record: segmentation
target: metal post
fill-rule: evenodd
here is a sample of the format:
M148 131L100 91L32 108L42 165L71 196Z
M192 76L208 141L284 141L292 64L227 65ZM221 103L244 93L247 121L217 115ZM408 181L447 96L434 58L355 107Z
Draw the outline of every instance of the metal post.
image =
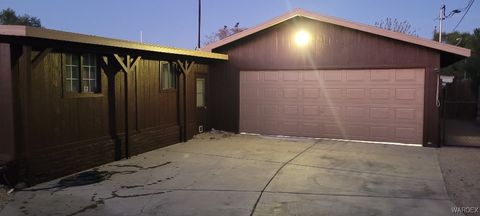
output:
M201 0L199 0L198 3L198 36L197 34L198 40L197 49L200 49L200 45L201 29Z

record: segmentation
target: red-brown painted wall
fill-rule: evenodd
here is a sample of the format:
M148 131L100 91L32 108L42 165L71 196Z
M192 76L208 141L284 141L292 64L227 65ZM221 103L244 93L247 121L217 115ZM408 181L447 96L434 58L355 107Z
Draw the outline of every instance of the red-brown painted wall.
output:
M294 18L278 25L219 48L214 49L213 52L229 54L229 62L214 64L210 73L211 81L211 111L216 114L210 116L211 127L234 132L238 132L239 122L239 71L246 70L304 70L323 69L412 68L425 68L426 72L425 87L425 110L423 143L439 144L439 110L435 107L436 69L440 67L440 57L439 53L431 49L355 30L324 23L305 18ZM301 28L309 31L313 38L309 48L301 49L293 43L293 35Z

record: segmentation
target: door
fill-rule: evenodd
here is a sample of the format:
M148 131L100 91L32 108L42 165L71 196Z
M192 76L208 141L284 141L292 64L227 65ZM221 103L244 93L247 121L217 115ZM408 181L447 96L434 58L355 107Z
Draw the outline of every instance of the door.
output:
M375 70L310 70L288 71L240 71L240 132L279 135L376 141L408 143L421 144L423 139L424 92L424 85L425 69L389 69Z
M203 74L197 74L196 77L196 123L197 133L203 133L208 128L207 123L207 93L206 88L207 90L207 76Z

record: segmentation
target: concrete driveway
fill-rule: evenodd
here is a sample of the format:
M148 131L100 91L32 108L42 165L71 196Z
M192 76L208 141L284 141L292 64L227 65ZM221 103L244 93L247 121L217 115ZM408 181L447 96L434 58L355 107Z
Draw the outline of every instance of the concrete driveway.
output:
M0 214L2 216L23 215L222 215L297 215L451 215L452 203L446 193L444 183L434 149L418 147L386 145L325 140L303 139L288 139L243 135L233 135L221 133L203 134L188 142L175 145L102 166L97 169L112 172L110 179L92 185L64 188L17 192L13 202L9 203ZM44 188L53 185L56 180L33 187Z

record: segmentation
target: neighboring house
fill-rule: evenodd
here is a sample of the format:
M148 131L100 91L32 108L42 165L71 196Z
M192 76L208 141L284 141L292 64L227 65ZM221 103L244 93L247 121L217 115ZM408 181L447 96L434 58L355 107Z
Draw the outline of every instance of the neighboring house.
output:
M0 26L0 94L1 99L0 110L2 144L0 150L0 156L6 160L15 160L14 166L21 179L25 179L28 183L35 183L69 174L95 166L190 139L198 130L199 126L206 126L205 102L206 93L205 89L209 66L215 62L228 60L226 55L207 52L177 49L98 37L22 26ZM185 73L187 77L185 86Z
M37 183L189 139L195 134L211 128L237 132L413 143L419 143L425 146L437 146L439 137L439 112L435 105L438 69L470 55L469 50L320 15L298 10L290 13L207 46L203 49L209 52L178 49L57 31L18 26L0 26L0 121L2 142L0 156L14 161L13 166L19 177L30 183Z
M425 146L439 146L439 108L436 106L439 68L470 56L470 50L437 42L331 17L323 16L302 10L295 10L284 15L204 47L203 50L227 54L230 61L215 64L210 71L212 100L209 110L217 114L210 120L210 125L215 128L236 132L331 138L423 144Z

